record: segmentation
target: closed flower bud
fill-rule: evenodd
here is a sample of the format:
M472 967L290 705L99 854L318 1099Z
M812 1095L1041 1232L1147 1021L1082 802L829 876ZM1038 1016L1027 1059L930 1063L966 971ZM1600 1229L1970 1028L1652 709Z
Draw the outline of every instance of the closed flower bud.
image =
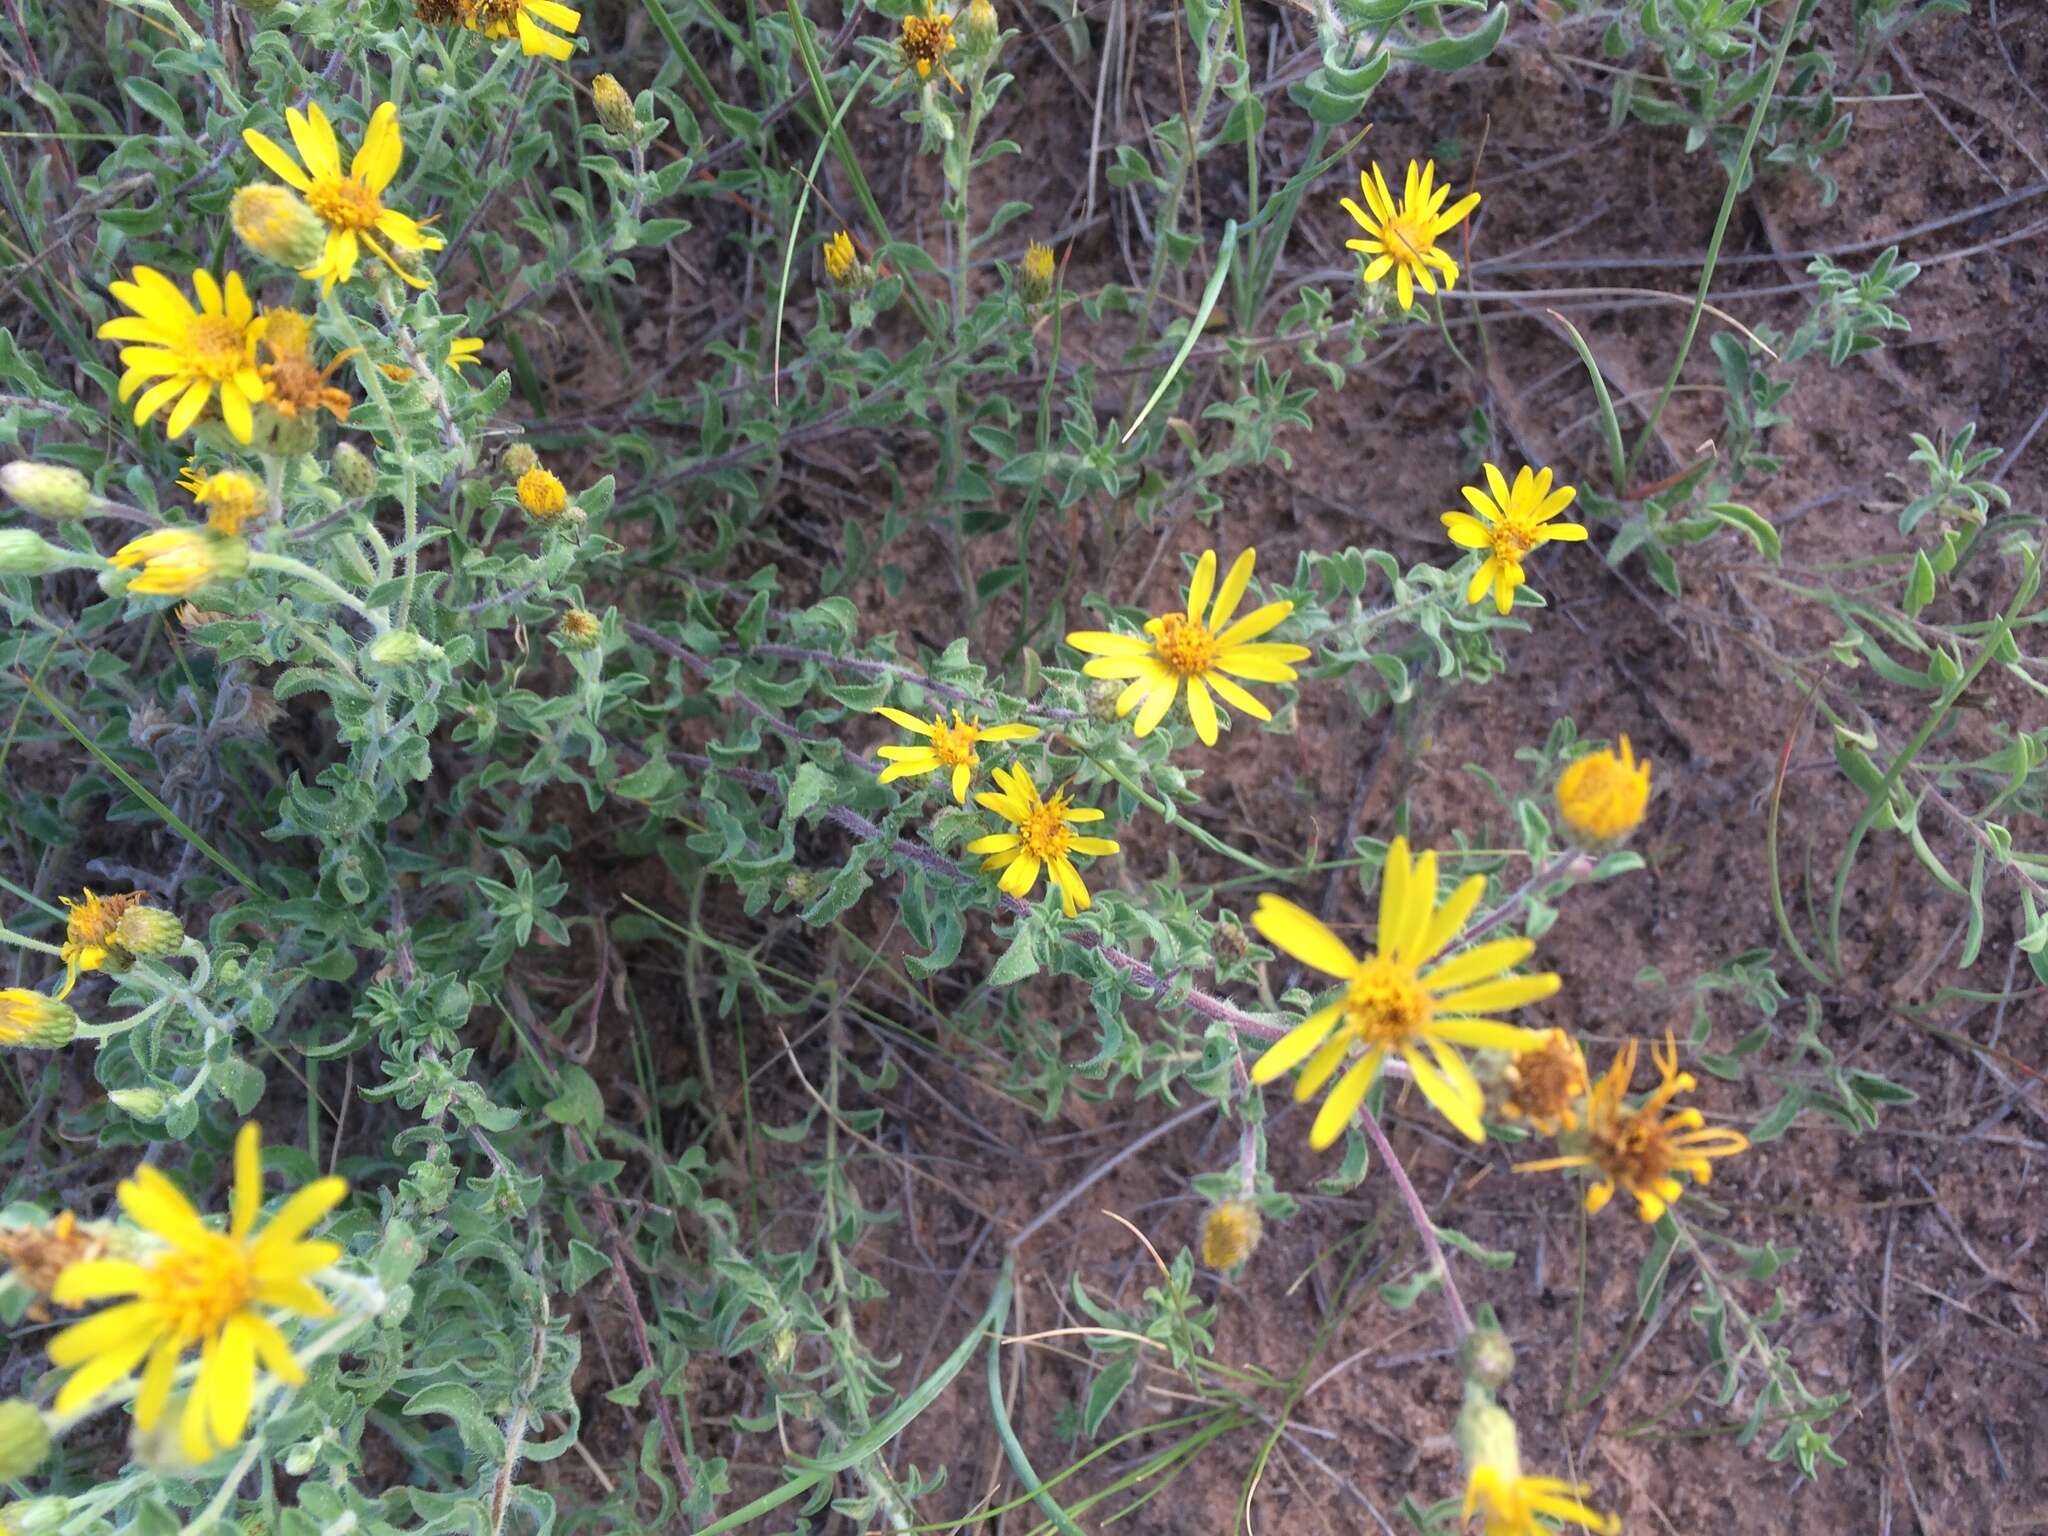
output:
M403 667L441 658L445 654L442 648L414 632L400 630L388 632L376 638L367 649L367 659L374 665L389 667Z
M379 476L371 458L350 442L336 444L330 458L329 471L334 484L346 496L352 499L364 499L375 493Z
M520 474L515 489L516 497L523 510L536 521L545 524L552 523L562 518L569 506L567 491L561 480L551 472L537 464Z
M32 1049L54 1049L69 1043L76 1033L78 1021L75 1011L67 1004L40 992L22 988L0 989L0 1047Z
M1099 723L1108 724L1118 720L1117 703L1125 685L1117 681L1097 681L1091 685L1087 697L1088 713L1091 719Z
M160 1090L151 1088L111 1089L107 1095L109 1102L124 1113L141 1120L152 1121L161 1118L170 1101L168 1096Z
M538 454L525 442L514 442L505 447L501 452L498 459L499 472L507 479L516 481L528 472L538 466Z
M864 291L874 282L874 271L859 256L848 231L842 229L833 233L824 244L823 258L828 276L840 288L857 293Z
M785 875L783 883L784 894L794 903L806 906L824 891L826 884L825 878L814 872L804 869L793 869Z
M246 543L238 537L225 537L201 528L169 527L147 534L124 545L111 559L116 568L141 568L127 583L127 592L136 595L188 596L212 585L239 579L247 570L250 554Z
M638 139L639 127L632 99L614 76L609 73L601 73L592 82L593 102L600 122L610 132L629 141Z
M1466 1379L1489 1392L1497 1392L1511 1376L1515 1363L1515 1352L1505 1334L1497 1327L1479 1327L1468 1333L1461 1347L1461 1358Z
M251 251L270 260L297 270L319 262L326 246L327 226L292 189L271 183L255 183L237 190L230 203L230 220L238 236Z
M161 908L137 905L123 913L114 929L112 944L136 958L151 958L174 954L184 945L186 935L176 915Z
M1018 272L1018 293L1027 304L1040 304L1050 300L1054 291L1055 263L1054 254L1049 246L1036 241L1029 241Z
M24 1478L36 1471L48 1454L51 1438L42 1413L30 1403L20 1399L12 1398L0 1402L0 1482Z
M0 466L0 490L12 501L30 513L56 521L74 520L84 516L91 508L93 499L88 479L78 470L65 466L22 460Z
M990 0L970 0L964 15L962 41L967 52L972 56L978 56L991 50L998 40L1000 23L995 7Z
M1221 1270L1235 1268L1245 1262L1257 1248L1262 1235L1262 1221L1256 1208L1249 1201L1236 1200L1225 1202L1211 1208L1204 1218L1200 1235L1201 1261L1208 1267Z
M585 651L595 648L602 637L602 621L595 615L579 608L564 611L558 622L557 633L563 645L569 649Z
M32 531L24 529L0 530L0 576L40 576L90 563L74 552L48 542Z

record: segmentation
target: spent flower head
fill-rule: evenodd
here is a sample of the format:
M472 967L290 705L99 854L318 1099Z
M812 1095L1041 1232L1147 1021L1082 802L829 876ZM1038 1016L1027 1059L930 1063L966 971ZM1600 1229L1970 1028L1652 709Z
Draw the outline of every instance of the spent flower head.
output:
M1532 550L1552 541L1579 542L1589 537L1584 525L1552 521L1574 501L1577 491L1570 486L1552 490L1552 470L1522 467L1511 486L1500 469L1489 462L1483 466L1488 490L1468 485L1461 490L1472 511L1449 511L1440 517L1453 542L1461 547L1488 552L1468 583L1464 601L1477 605L1491 588L1498 613L1507 614L1512 607L1514 589L1526 581L1523 563Z
M941 771L948 772L955 801L964 805L974 771L980 762L976 744L983 742L1011 742L1033 739L1039 734L1037 726L1015 723L981 726L978 717L963 718L956 708L950 725L937 713L928 721L887 706L874 710L900 727L926 739L922 746L886 745L877 750L887 762L877 781L886 784L900 779Z
M66 935L59 954L67 969L67 980L57 995L60 999L69 995L82 972L107 969L125 969L128 957L120 951L115 935L121 919L133 908L147 901L146 893L135 891L101 897L87 887L76 902L67 896L58 898L66 910Z
M1250 1202L1242 1199L1223 1202L1211 1208L1205 1215L1200 1231L1200 1250L1202 1262L1207 1267L1220 1270L1233 1269L1245 1262L1257 1248L1262 1236L1262 1221L1257 1208Z
M1078 834L1073 826L1102 820L1104 811L1072 805L1064 791L1043 799L1023 765L992 770L998 791L978 793L975 801L1013 824L1016 830L984 836L966 845L966 852L984 856L984 871L1002 871L998 884L1003 893L1020 899L1029 895L1043 867L1049 881L1060 889L1064 913L1071 918L1092 905L1092 899L1072 861L1074 856L1109 856L1121 851L1115 840Z
M1507 1092L1500 1109L1504 1119L1524 1122L1543 1134L1553 1135L1576 1128L1579 1122L1579 1108L1590 1082L1582 1049L1564 1029L1554 1028L1543 1035L1541 1046L1510 1058L1502 1073Z
M951 13L934 10L931 0L923 0L923 12L906 15L901 19L898 46L903 72L915 72L921 83L928 83L935 72L941 75L956 92L963 89L949 67L948 58L958 47Z
M204 268L190 274L196 307L174 283L150 267L135 266L130 280L110 283L109 293L132 313L105 321L95 333L99 338L130 343L119 350L124 370L116 391L123 403L135 395L134 420L139 425L168 406L165 435L176 439L194 424L216 395L222 420L235 438L246 445L253 439L253 407L265 397L265 385L255 365L256 346L264 330L238 272L229 271L223 286Z
M1568 830L1581 841L1596 845L1624 839L1641 824L1650 794L1650 761L1635 759L1627 734L1620 736L1619 751L1598 751L1578 758L1565 768L1555 789L1559 813Z
M258 366L265 386L267 403L282 417L293 420L325 409L337 422L346 423L352 404L346 392L328 382L336 370L358 351L357 347L342 350L323 369L313 360L313 324L307 316L290 309L265 308L262 350L267 359Z
M1049 246L1032 239L1027 244L1019 269L1019 296L1028 304L1046 303L1053 296L1055 277L1055 255Z
M1439 276L1446 292L1453 287L1460 272L1456 263L1436 242L1467 217L1480 201L1480 195L1472 192L1445 210L1450 184L1434 185L1434 161L1419 165L1409 162L1402 196L1397 204L1377 163L1359 173L1366 209L1347 197L1341 203L1367 235L1346 241L1347 246L1367 257L1362 280L1376 285L1391 273L1395 278L1400 306L1404 312L1412 307L1414 289L1418 284L1426 294L1435 295Z
M63 1305L128 1298L56 1334L47 1347L52 1364L73 1371L55 1400L58 1413L72 1413L141 1367L134 1419L144 1434L154 1429L169 1402L178 1360L196 1345L201 1351L201 1365L179 1420L183 1449L196 1462L240 1441L251 1415L258 1364L288 1385L303 1383L303 1371L286 1338L267 1314L284 1313L313 1318L331 1316L332 1308L309 1279L342 1256L338 1244L304 1237L346 1195L347 1185L340 1177L319 1178L290 1197L264 1227L257 1226L263 1202L260 1133L254 1122L243 1125L234 1145L235 1179L228 1230L215 1231L165 1174L145 1162L116 1192L127 1215L163 1246L142 1260L102 1258L73 1264L58 1278L52 1297Z
M1093 657L1082 669L1089 677L1127 681L1115 707L1119 718L1137 708L1135 734L1143 738L1158 726L1185 682L1189 717L1202 743L1213 746L1218 740L1218 719L1212 694L1257 719L1272 720L1271 710L1233 679L1273 683L1292 682L1298 675L1290 664L1309 658L1310 651L1301 645L1257 642L1292 614L1292 602L1270 602L1232 622L1252 574L1256 551L1245 549L1216 589L1216 552L1205 551L1196 565L1184 612L1173 612L1147 620L1142 637L1102 631L1080 631L1067 634L1067 644Z
M1252 922L1263 938L1294 958L1345 983L1341 996L1313 1013L1265 1052L1250 1071L1254 1083L1269 1083L1306 1061L1294 1094L1303 1103L1345 1068L1316 1117L1309 1140L1318 1150L1332 1144L1349 1125L1389 1055L1399 1055L1427 1099L1469 1140L1481 1141L1484 1094L1460 1049L1490 1049L1519 1054L1542 1046L1542 1032L1486 1018L1554 995L1561 982L1556 974L1509 975L1536 947L1530 938L1491 939L1440 962L1486 889L1484 876L1470 876L1441 905L1437 900L1437 858L1433 851L1411 858L1406 837L1395 838L1381 873L1375 953L1361 959L1318 918L1290 901L1264 894Z

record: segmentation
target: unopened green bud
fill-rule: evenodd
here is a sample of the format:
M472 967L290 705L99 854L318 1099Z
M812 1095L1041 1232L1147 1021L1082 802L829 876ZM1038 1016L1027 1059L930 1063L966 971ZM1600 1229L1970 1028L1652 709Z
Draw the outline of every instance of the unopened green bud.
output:
M28 512L56 521L75 520L90 510L93 499L88 479L78 470L65 466L22 460L0 466L0 492Z
M1091 719L1104 724L1114 722L1117 718L1117 702L1125 686L1121 682L1103 680L1095 682L1088 691L1088 712Z
M970 0L964 15L962 41L968 54L976 58L992 49L999 38L1000 21L992 0Z
M362 499L373 495L377 487L378 475L373 460L352 443L344 442L336 444L331 456L329 467L331 479L344 495L352 499Z
M601 123L611 133L631 141L639 137L639 126L632 99L614 76L608 73L601 73L592 82L593 103Z
M1477 1327L1465 1337L1461 1350L1462 1363L1466 1379L1489 1392L1496 1392L1507 1382L1515 1367L1515 1352L1506 1335L1498 1327Z
M821 875L806 869L794 869L785 875L783 886L785 895L793 902L800 905L807 905L816 899L825 889L827 883Z
M170 1102L169 1097L160 1090L149 1088L111 1089L107 1095L109 1102L126 1114L140 1120L153 1121L161 1118Z
M39 1050L55 1049L69 1043L76 1034L79 1018L68 1004L32 989L0 988L0 1047Z
M50 543L32 531L24 529L0 529L0 576L26 575L39 576L66 569L81 567L90 563L74 552Z
M291 415L265 410L264 415L271 418L266 433L259 436L258 445L261 451L283 458L296 458L310 454L317 448L319 441L318 418L311 412L301 412Z
M124 912L114 930L112 945L137 958L150 958L175 954L185 943L185 933L177 916L161 908L137 905Z
M390 667L404 667L439 658L445 654L442 648L411 631L392 631L379 636L368 646L367 659L374 665Z
M320 260L326 247L327 227L298 194L285 186L264 182L241 187L230 201L230 220L238 236L252 252L295 270L312 266Z
M498 468L502 477L506 480L515 482L539 465L538 454L525 442L515 442L506 446L499 455Z

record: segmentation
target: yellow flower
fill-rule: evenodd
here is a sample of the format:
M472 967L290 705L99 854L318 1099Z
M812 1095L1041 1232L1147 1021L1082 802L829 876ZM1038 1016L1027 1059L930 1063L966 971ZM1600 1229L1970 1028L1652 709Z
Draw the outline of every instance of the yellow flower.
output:
M266 401L283 416L291 418L325 409L339 422L346 423L352 404L345 392L327 383L337 368L361 349L351 347L337 354L323 370L312 359L312 322L304 315L289 309L265 308L262 347L271 360L258 366L267 390Z
M1394 839L1381 876L1375 953L1361 960L1318 918L1283 898L1263 895L1252 923L1267 940L1297 960L1347 983L1341 997L1312 1014L1266 1051L1251 1070L1254 1083L1269 1083L1306 1060L1294 1097L1304 1103L1349 1062L1319 1112L1309 1138L1316 1149L1329 1147L1354 1117L1389 1054L1400 1055L1424 1095L1468 1140L1482 1140L1483 1091L1457 1048L1492 1049L1518 1054L1542 1046L1543 1033L1480 1016L1515 1009L1556 993L1560 983L1556 974L1506 975L1535 950L1531 938L1491 939L1425 970L1454 940L1485 889L1484 876L1470 876L1439 906L1435 852L1411 858L1405 837ZM1354 1044L1364 1052L1353 1061Z
M220 535L208 529L172 527L146 534L122 546L110 559L116 567L142 567L141 574L132 579L125 590L134 595L189 596L212 584L239 578L247 570L249 550L241 538Z
M1434 161L1421 165L1409 162L1402 198L1398 206L1377 163L1359 174L1367 209L1347 197L1341 203L1368 237L1348 240L1346 246L1371 258L1364 270L1363 281L1377 284L1391 271L1395 274L1399 303L1404 312L1412 307L1414 286L1419 283L1426 295L1437 293L1436 276L1440 274L1446 292L1454 286L1459 270L1455 261L1435 243L1462 221L1480 203L1480 195L1472 192L1445 211L1443 204L1451 189L1448 183L1433 187Z
M168 437L178 438L198 419L217 389L222 419L238 441L249 444L253 435L252 407L263 399L266 390L255 366L255 349L263 329L238 272L228 272L224 289L204 268L192 271L192 286L199 303L196 308L174 284L152 268L133 267L131 281L110 283L110 294L133 313L103 322L95 334L100 338L128 342L118 354L125 369L118 386L118 398L125 403L146 380L156 380L135 402L134 421L139 424L176 399L164 428Z
M452 340L444 364L452 371L458 372L463 367L476 364L480 361L484 342L482 337L457 337Z
M215 1231L163 1173L145 1163L116 1192L129 1217L166 1246L147 1262L103 1258L74 1264L61 1275L52 1294L63 1306L124 1296L130 1298L64 1330L47 1345L53 1365L76 1368L55 1399L58 1414L72 1413L140 1367L144 1370L135 1405L135 1424L146 1434L155 1428L171 1395L178 1360L196 1345L202 1358L179 1425L185 1452L195 1463L240 1440L251 1413L258 1362L280 1381L297 1386L305 1377L285 1337L259 1307L318 1319L333 1310L308 1279L341 1257L339 1244L302 1238L347 1194L344 1179L320 1178L289 1198L265 1227L255 1230L262 1203L260 1132L251 1122L237 1135L231 1219L226 1233Z
M1511 486L1500 469L1488 462L1483 468L1491 496L1473 486L1462 487L1462 494L1477 516L1459 510L1443 513L1441 519L1455 545L1490 552L1469 581L1464 601L1477 605L1491 586L1498 612L1506 615L1512 607L1514 588L1526 580L1522 563L1532 550L1550 541L1579 542L1589 537L1585 526L1552 521L1575 500L1576 489L1564 486L1552 492L1552 470L1533 471L1524 465Z
M1504 1118L1523 1121L1548 1136L1571 1130L1578 1125L1578 1104L1588 1090L1589 1076L1583 1053L1577 1042L1562 1029L1549 1029L1538 1048L1516 1056L1505 1066L1504 1077L1510 1092L1500 1108Z
M858 259L849 232L843 229L829 236L824 248L824 261L828 275L834 283L844 286L849 284L854 274Z
M464 25L491 40L502 40L517 35L523 54L565 61L574 54L574 45L569 37L559 36L536 23L536 18L573 36L580 26L581 12L555 0L461 0Z
M148 900L144 892L131 892L100 897L87 888L76 903L67 897L59 898L66 910L66 937L59 954L67 969L67 980L56 996L61 999L69 995L82 972L108 968L109 959L120 961L112 940L121 918L129 909Z
M1055 267L1054 253L1049 246L1034 240L1028 241L1020 268L1020 293L1027 303L1041 303L1051 297L1054 285Z
M571 649L582 651L594 648L602 638L602 620L595 614L579 608L571 608L563 612L557 623L557 633L563 644Z
M395 103L383 102L373 112L360 146L345 175L335 130L318 104L309 102L306 113L288 107L286 118L299 161L266 135L249 128L243 131L244 142L272 172L302 194L328 230L324 255L300 274L321 281L323 295L352 277L363 245L411 287L425 288L428 283L406 271L376 239L379 234L395 246L412 252L441 250L446 242L407 216L384 206L382 198L401 165L403 150Z
M1674 1097L1697 1086L1692 1074L1678 1071L1676 1043L1668 1033L1662 1047L1653 1047L1653 1058L1662 1081L1636 1109L1626 1108L1627 1089L1638 1060L1638 1043L1632 1040L1618 1051L1607 1073L1593 1087L1587 1101L1587 1125L1581 1149L1560 1156L1516 1165L1520 1172L1538 1172L1577 1167L1593 1167L1601 1177L1586 1194L1585 1207L1590 1214L1603 1209L1618 1187L1637 1198L1641 1220L1654 1223L1683 1193L1675 1174L1684 1171L1702 1186L1711 1181L1711 1160L1739 1154L1750 1145L1742 1134L1729 1129L1707 1128L1699 1110L1691 1107L1666 1115L1664 1111Z
M68 1004L37 991L20 988L0 989L0 1047L16 1047L34 1049L54 1049L67 1043L75 1036L78 1022L76 1013Z
M228 536L239 535L246 526L260 518L266 509L264 488L252 477L240 470L224 470L207 474L189 464L181 472L179 483L207 513L207 526L213 532Z
M1131 680L1115 702L1119 718L1139 706L1134 732L1142 738L1156 728L1186 681L1189 716L1202 743L1214 746L1219 734L1211 688L1228 704L1260 720L1271 720L1271 710L1231 678L1277 683L1294 681L1298 674L1287 664L1309 658L1309 649L1295 644L1253 643L1292 614L1292 602L1270 602L1231 623L1251 576L1256 552L1247 548L1234 562L1204 619L1204 611L1216 586L1216 552L1206 550L1197 564L1184 613L1170 613L1145 622L1146 638L1101 631L1072 632L1065 637L1069 646L1095 657L1082 668L1088 677Z
M906 15L900 22L899 50L904 70L914 71L921 82L928 82L936 69L957 92L962 88L947 64L947 58L958 46L953 30L953 20L950 12L934 12L931 0L923 0L924 8L921 15Z
M1014 824L1017 830L989 835L967 844L966 852L985 856L983 870L1001 870L1000 890L1021 899L1032 891L1043 865L1051 882L1059 887L1065 914L1071 918L1092 905L1091 897L1072 862L1072 855L1107 856L1120 852L1117 841L1076 834L1072 825L1100 821L1105 812L1071 805L1063 792L1043 800L1024 768L1020 765L992 770L999 791L977 794L976 802Z
M1461 1431L1483 1443L1482 1455L1471 1462L1461 1520L1467 1526L1476 1514L1482 1517L1481 1536L1551 1536L1558 1529L1545 1521L1559 1521L1567 1532L1618 1536L1622 1524L1617 1517L1598 1512L1579 1502L1591 1492L1587 1487L1552 1478L1523 1476L1513 1422L1502 1410L1489 1404L1480 1410L1486 1429L1475 1434L1466 1427L1473 1410L1461 1416Z
M1635 759L1627 734L1620 737L1620 752L1602 751L1578 758L1563 771L1556 789L1558 811L1569 829L1588 842L1599 843L1624 838L1642 822L1650 792L1650 762Z
M567 508L568 498L565 486L552 472L536 464L520 475L514 491L522 508L535 519L545 522L559 517Z
M976 751L977 742L1004 742L1028 740L1039 735L1036 727L1019 723L982 727L976 718L963 719L956 709L950 726L936 713L929 722L894 708L880 707L874 711L912 733L928 738L928 746L881 746L879 755L890 762L877 779L880 784L941 770L950 770L952 791L957 802L964 805L972 775L980 760Z

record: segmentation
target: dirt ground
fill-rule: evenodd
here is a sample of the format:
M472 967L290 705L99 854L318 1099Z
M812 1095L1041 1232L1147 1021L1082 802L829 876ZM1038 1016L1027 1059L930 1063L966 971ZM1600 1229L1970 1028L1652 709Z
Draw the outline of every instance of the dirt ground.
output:
M2048 1003L1996 937L1966 984L1952 966L1960 918L1899 843L1876 839L1858 866L1846 928L1859 987L1822 996L1822 1039L1920 1095L1859 1138L1807 1116L1784 1138L1724 1165L1704 1208L1735 1238L1796 1246L1779 1336L1815 1390L1852 1394L1835 1427L1848 1467L1812 1482L1732 1437L1755 1387L1717 1407L1683 1261L1650 1329L1628 1327L1647 1232L1619 1207L1587 1225L1565 1181L1516 1181L1501 1150L1454 1143L1416 1100L1394 1102L1388 1128L1439 1221L1521 1257L1501 1274L1458 1261L1467 1300L1493 1302L1521 1351L1510 1396L1531 1465L1584 1478L1635 1532L1938 1533L2048 1530L2048 1257L2042 1233ZM1512 752L1568 713L1588 735L1628 735L1654 761L1658 793L1639 843L1650 869L1569 899L1542 952L1568 985L1550 1011L1593 1047L1689 1023L1691 976L1745 949L1776 946L1764 861L1765 802L1789 741L1783 832L1789 863L1829 867L1858 808L1771 650L1828 664L1817 612L1757 581L1748 547L1726 538L1694 552L1681 602L1579 550L1546 561L1535 578L1553 606L1510 645L1511 672L1483 690L1423 704L1397 739L1332 685L1300 688L1298 782L1273 795L1268 761L1205 757L1211 826L1274 853L1340 856L1346 810L1371 834L1407 796L1419 842L1490 814L1462 764L1514 774ZM1289 436L1295 468L1237 476L1214 534L1179 520L1127 542L1087 529L1085 582L1129 602L1162 600L1183 552L1256 543L1265 569L1350 543L1440 557L1439 511L1456 503L1462 429L1485 408L1501 455L1590 475L1600 454L1582 374L1541 310L1567 307L1637 410L1663 379L1686 307L1554 291L1618 286L1689 295L1721 195L1720 173L1673 130L1610 126L1596 24L1543 25L1524 7L1494 59L1455 78L1397 74L1375 96L1370 150L1384 163L1486 143L1468 289L1529 296L1488 302L1483 388L1419 332L1315 404L1316 431ZM1871 361L1803 364L1773 445L1786 466L1755 498L1799 569L1894 547L1908 432L1977 427L2019 509L2039 508L2048 465L2048 346L2048 13L2009 1L1910 33L1830 169L1842 188L1831 207L1808 178L1768 176L1738 203L1714 299L1748 324L1796 325L1811 252L1836 250L1853 267L1893 240L1926 269L1901 304L1913 328ZM1027 1219L1177 1109L1157 1101L1081 1104L1040 1125L934 1058L913 1055L860 1177L870 1205L900 1212L857 1256L892 1292L860 1321L907 1385L969 1327L988 1297L1000 1246L981 1217L897 1164L912 1158L1012 1222ZM1337 1367L1301 1405L1251 1508L1254 1530L1402 1530L1397 1502L1455 1494L1457 1377L1429 1299L1412 1312L1353 1305L1309 1374ZM1220 1304L1218 1359L1293 1376L1341 1295L1339 1246L1377 1217L1381 1233L1364 1286L1411 1271L1415 1244L1382 1176L1339 1199L1314 1193L1333 1160L1306 1150L1306 1117L1274 1097L1272 1172L1303 1203L1235 1281L1200 1280ZM1075 1324L1068 1275L1110 1303L1134 1303L1155 1272L1115 1210L1167 1254L1194 1242L1203 1205L1188 1179L1229 1165L1236 1140L1205 1115L1123 1163L1033 1239L1018 1273L1029 1328ZM988 131L1033 146L982 199L1025 198L1074 241L1068 285L1143 281L1146 246L1125 199L1086 171L1097 61L1075 66L1036 10L1006 61L1019 77ZM953 1520L1013 1495L978 1359L897 1445L894 1464L949 1469L924 1518ZM1126 11L1101 157L1174 110L1173 9ZM1121 1531L1229 1531L1262 1429L1217 1443ZM860 111L853 128L894 226L939 248L936 170L888 111ZM1085 1396L1091 1369L1079 1351L1038 1346L1019 1359L1011 1417L1042 1474L1074 1460L1055 1420ZM794 451L809 473L791 520L813 530L859 514L859 478L888 447L854 434ZM758 1389L708 1364L692 1387L697 1434L739 1458L735 1486L759 1492L775 1472L720 1416L749 1410ZM1333 172L1298 223L1289 269L1345 284L1345 173ZM1671 453L1688 455L1721 427L1705 346L1662 429ZM1947 983L2016 992L2005 1006L1954 1004L1941 1028L1994 1047L2003 1074L1903 1014ZM1296 11L1255 6L1252 51L1277 75L1305 68L1313 33ZM1171 1374L1148 1369L1104 1428L1119 1434L1180 1411ZM871 626L943 645L947 614L870 594ZM1702 1086L1707 1108L1742 1125L1777 1097L1759 1080ZM1074 1018L1069 1057L1092 1048L1085 997L1050 982L1035 1005ZM1203 185L1201 221L1213 240L1242 190L1223 165ZM906 947L879 892L852 919L893 954ZM1271 149L1300 151L1307 123L1276 93ZM1112 365L1122 339L1072 326L1065 346ZM1113 1480L1142 1439L1063 1489L1066 1501ZM943 1007L979 974L974 943L932 995ZM1716 1001L1714 1046L1724 1048L1757 1019ZM2024 728L2043 719L2017 691L1982 701ZM693 234L704 270L720 267L716 217ZM1121 877L1134 883L1165 863L1138 841ZM1346 881L1338 925L1364 923L1365 899ZM768 1071L757 1090L802 1102L788 1074ZM1993 896L1995 936L2018 907L2007 889ZM779 951L808 961L814 941L793 929ZM1181 848L1194 879L1226 874ZM1627 1362L1604 1392L1589 1389L1619 1354ZM1637 986L1654 963L1670 988ZM1758 1309L1769 1286L1736 1287Z

